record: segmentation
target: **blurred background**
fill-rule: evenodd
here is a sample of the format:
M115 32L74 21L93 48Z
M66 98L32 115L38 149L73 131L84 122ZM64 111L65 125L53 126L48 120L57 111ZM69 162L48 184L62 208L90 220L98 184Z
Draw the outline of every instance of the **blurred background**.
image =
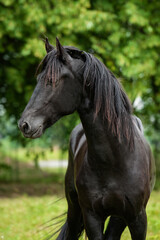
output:
M149 239L160 239L160 224L157 220L160 216L159 210L160 198L159 190L160 186L160 0L132 0L128 1L122 0L117 1L97 0L50 0L46 1L24 0L0 0L0 59L1 63L0 72L0 197L0 209L3 215L2 228L0 226L0 239L40 239L34 231L40 224L53 217L49 212L59 213L65 205L65 200L55 204L48 205L44 208L45 203L64 195L63 186L69 136L72 129L79 121L77 114L63 118L52 127L48 129L40 139L32 140L23 138L17 126L17 122L32 93L36 83L35 71L38 65L45 55L45 50L42 38L47 36L51 44L55 46L55 39L57 35L63 45L70 45L94 54L119 78L133 105L134 112L143 122L146 137L152 148L157 168L157 180L151 203L148 214L152 215L150 225L154 227L149 230ZM26 214L25 223L22 212ZM128 239L128 232L124 238ZM17 221L20 225L17 229Z

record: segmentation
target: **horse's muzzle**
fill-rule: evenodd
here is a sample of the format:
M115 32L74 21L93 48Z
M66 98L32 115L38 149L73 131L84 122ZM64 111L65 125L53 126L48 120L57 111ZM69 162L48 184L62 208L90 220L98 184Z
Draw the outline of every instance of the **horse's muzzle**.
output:
M30 124L28 123L30 122L24 121L20 119L18 123L18 126L22 133L23 133L24 137L29 138L37 138L41 136L43 132L43 129L41 125L33 129L32 128Z

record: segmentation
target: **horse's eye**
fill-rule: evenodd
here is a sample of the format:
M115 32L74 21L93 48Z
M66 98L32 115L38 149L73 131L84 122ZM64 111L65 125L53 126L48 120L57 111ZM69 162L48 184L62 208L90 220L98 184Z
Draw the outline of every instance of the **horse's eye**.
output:
M46 86L48 85L52 85L52 79L50 77L47 81Z

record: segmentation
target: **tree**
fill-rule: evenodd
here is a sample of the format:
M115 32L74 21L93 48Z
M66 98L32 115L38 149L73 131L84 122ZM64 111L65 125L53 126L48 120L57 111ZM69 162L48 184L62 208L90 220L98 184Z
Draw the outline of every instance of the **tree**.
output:
M121 80L133 104L133 106L139 96L141 107L135 109L136 114L141 117L146 128L146 133L154 148L158 153L160 138L156 133L160 130L160 117L159 113L160 97L160 66L160 23L159 18L160 2L156 0L151 1L149 0L140 1L136 0L127 1L123 0L118 1L94 0L76 0L78 1L62 0L57 1L51 0L46 2L42 1L11 0L1 1L0 6L1 15L0 19L1 23L0 33L1 37L0 48L0 54L3 67L0 70L0 106L3 106L8 116L14 116L15 120L18 119L32 92L35 84L35 79L34 75L36 67L45 54L44 45L40 38L46 34L54 45L55 37L58 36L64 45L71 45L76 46L83 50L92 52L105 63L107 67L113 71ZM64 124L71 127L70 121L64 120ZM63 133L61 138L65 139Z

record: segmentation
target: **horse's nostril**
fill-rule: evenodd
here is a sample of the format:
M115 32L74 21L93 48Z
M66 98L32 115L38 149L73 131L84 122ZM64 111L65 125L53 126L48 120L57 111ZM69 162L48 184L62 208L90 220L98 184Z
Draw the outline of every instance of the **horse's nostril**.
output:
M29 132L31 128L29 124L26 122L25 121L22 125L22 129L24 133L28 133Z

